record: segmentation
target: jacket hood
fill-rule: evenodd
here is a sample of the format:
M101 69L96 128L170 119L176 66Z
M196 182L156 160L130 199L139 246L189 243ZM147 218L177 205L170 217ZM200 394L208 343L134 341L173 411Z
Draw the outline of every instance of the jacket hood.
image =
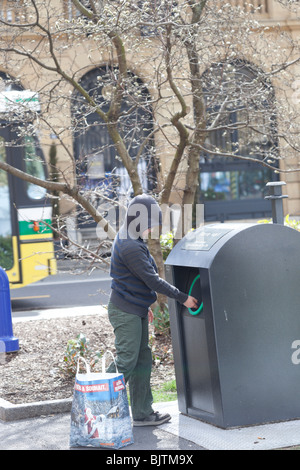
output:
M136 238L142 237L143 232L148 229L162 224L162 213L160 207L152 196L146 194L142 194L135 197L130 203L128 207L124 225L131 238Z

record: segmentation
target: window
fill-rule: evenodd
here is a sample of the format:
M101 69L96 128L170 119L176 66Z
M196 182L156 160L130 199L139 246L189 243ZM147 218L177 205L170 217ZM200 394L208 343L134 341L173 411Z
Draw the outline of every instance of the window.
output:
M75 90L72 99L72 117L74 125L74 155L76 160L77 180L83 190L89 192L89 196L99 211L106 210L107 197L111 199L128 200L132 195L133 191L129 176L116 152L116 148L110 136L106 125L100 118L93 108L88 107L86 100ZM146 139L153 129L153 118L150 95L142 81L133 74L129 74L125 84L121 110L121 115L118 120L118 129L130 156L133 160L139 155L138 170L144 192L148 192L155 186L154 143L152 138ZM119 74L118 68L106 65L87 72L80 81L81 86L89 93L102 111L107 112L110 105L111 93ZM145 143L141 156L139 154L142 141ZM105 199L101 198L101 194L106 195Z
M250 12L250 13L254 12L258 14L267 14L269 11L268 4L268 0L231 0L230 3L235 7L239 7L246 12ZM220 7L224 4L223 0L217 0L216 2L217 4L215 8Z
M72 0L66 0L63 2L64 14L64 15L67 20L71 20L81 16L81 15L80 11L76 8ZM89 0L81 0L81 2L87 9L91 10L91 8ZM98 6L102 7L102 0L98 0L99 5ZM97 0L96 0L96 4L97 4Z
M96 112L91 112L83 98L76 91L73 96L72 115L76 129L74 151L76 157L80 183L87 188L96 187L102 180L105 174L117 174L122 166L119 158L116 153L116 149L110 137L106 126L100 119ZM129 152L130 156L134 159L138 153L141 143L153 129L152 110L149 102L150 98L148 91L143 84L136 76L129 74L126 92L122 104L122 114L118 121L119 131ZM80 83L94 99L98 106L105 112L109 110L111 92L118 75L118 69L107 66L92 70L84 75ZM150 139L139 162L141 171L146 167L148 172L143 180L149 178L149 187L145 187L145 192L151 186L153 146L153 141ZM132 99L132 94L138 91L139 98Z
M23 0L0 0L0 19L8 23L15 23L19 21L25 22L23 21L26 20L26 7Z
M8 174L4 171L0 170L0 198L1 202L0 209L0 265L3 269L7 270L12 268L13 264L12 232L12 225L10 207L10 191L8 179ZM4 138L0 136L0 161L6 161L5 144Z
M39 150L37 143L33 137L26 136L25 139L25 169L26 173L41 179L45 180L46 177L45 172L45 163ZM27 182L26 184L27 190L27 194L30 199L36 200L43 199L46 193L46 189Z
M71 20L77 16L78 16L79 13L76 9L72 1L70 0L65 0L64 2L63 0L64 14L64 15L67 20Z
M259 161L272 161L275 168L278 156L278 143L276 127L276 111L274 107L274 92L272 88L252 66L240 60L233 63L224 63L213 65L203 75L204 90L207 107L207 127L212 126L215 130L208 132L205 144L207 152L203 152L200 158L200 177L198 199L205 204L206 212L206 220L238 218L257 218L267 215L269 204L264 198L266 191L266 184L277 179L274 171L261 165ZM245 159L221 156L222 152L240 156Z
M141 21L149 24L140 27L141 35L144 36L157 36L158 32L157 25L160 23L165 23L172 20L175 15L175 8L178 4L178 0L154 0L151 2L146 2L143 0L138 0L137 4L137 8L140 12L141 17Z
M234 171L226 171L226 166L225 164L224 171L208 172L201 173L201 191L203 201L228 201L252 199L262 199L266 194L266 185L271 179L271 171L263 168L259 169L244 168Z

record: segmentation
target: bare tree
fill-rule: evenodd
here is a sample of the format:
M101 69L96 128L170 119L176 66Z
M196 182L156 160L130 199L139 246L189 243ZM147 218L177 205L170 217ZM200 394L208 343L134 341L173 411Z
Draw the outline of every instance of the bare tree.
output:
M148 187L161 205L169 205L172 200L179 201L182 205L193 204L199 183L199 169L201 162L222 159L257 162L275 172L299 171L299 109L297 99L293 99L298 78L297 65L300 59L299 40L293 34L274 25L266 26L259 20L261 7L243 7L244 3L207 0L86 0L54 1L26 0L14 20L0 19L1 29L0 49L7 72L19 80L26 79L26 85L40 94L43 112L35 116L37 125L45 133L54 133L58 140L57 146L69 161L61 170L60 181L41 181L2 162L0 168L50 191L58 191L73 199L90 214L97 223L101 223L111 239L116 233L91 200L91 191L81 189L75 164L86 168L88 155L74 163L71 145L74 135L83 136L93 128L109 137L97 147L90 147L91 156L113 149L115 164L113 172L116 176L124 175L119 168L125 168L130 182L126 197L144 192L141 162L148 171L147 178L154 181ZM163 264L159 240L150 240L151 248L163 277ZM292 8L291 14L296 19L299 9L295 2L277 1L284 8ZM92 84L85 78L92 69L100 70L97 83ZM25 132L34 131L32 114ZM28 78L22 75L30 63L31 67ZM233 141L232 134L239 132L239 141Z

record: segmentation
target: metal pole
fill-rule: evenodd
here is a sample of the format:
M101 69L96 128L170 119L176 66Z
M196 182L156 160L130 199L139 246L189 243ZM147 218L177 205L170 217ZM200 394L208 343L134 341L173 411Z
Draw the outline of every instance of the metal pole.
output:
M271 200L272 208L272 218L274 224L279 224L284 225L283 202L282 200L285 198L288 198L288 196L282 194L282 186L286 185L286 182L270 182L266 185L270 190L269 195L264 198Z

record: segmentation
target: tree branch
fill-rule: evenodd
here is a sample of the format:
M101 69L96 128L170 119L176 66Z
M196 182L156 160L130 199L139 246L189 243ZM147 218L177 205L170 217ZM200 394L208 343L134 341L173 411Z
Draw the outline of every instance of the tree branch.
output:
M171 123L175 126L179 134L179 143L177 146L176 151L161 194L160 199L161 204L164 204L168 203L175 178L180 163L185 149L188 143L189 133L187 129L180 119L185 117L187 114L187 108L186 103L181 93L175 83L173 77L171 62L171 53L172 49L171 38L171 28L169 25L167 29L165 60L168 80L170 86L178 100L181 106L181 110L171 117Z
M190 143L190 145L196 147L202 151L206 153L208 153L215 156L216 157L226 157L258 163L278 173L286 173L299 172L300 168L290 169L286 170L280 169L270 164L263 160L248 156L247 157L240 155L232 153L224 152L216 152L209 150L198 143L192 142L194 143ZM267 157L270 158L272 157Z
M36 177L28 174L10 165L5 162L0 162L0 169L4 170L12 175L32 184L42 187L50 191L57 191L61 192L70 196L82 206L92 216L96 223L99 223L106 233L109 239L114 239L116 233L115 231L104 218L97 210L85 197L81 195L79 189L75 187L71 187L65 183L50 182Z

